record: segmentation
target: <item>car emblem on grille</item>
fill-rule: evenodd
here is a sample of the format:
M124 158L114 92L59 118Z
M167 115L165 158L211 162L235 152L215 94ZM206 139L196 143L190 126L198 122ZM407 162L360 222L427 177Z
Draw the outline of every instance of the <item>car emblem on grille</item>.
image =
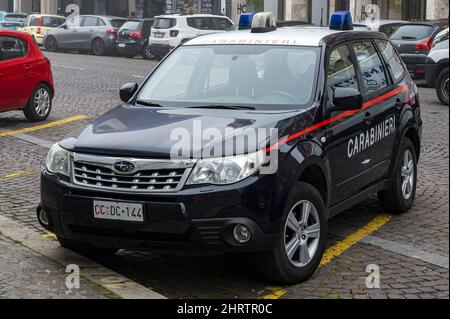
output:
M136 168L136 166L134 163L127 161L119 161L114 164L113 167L116 172L123 174L130 174L134 172Z

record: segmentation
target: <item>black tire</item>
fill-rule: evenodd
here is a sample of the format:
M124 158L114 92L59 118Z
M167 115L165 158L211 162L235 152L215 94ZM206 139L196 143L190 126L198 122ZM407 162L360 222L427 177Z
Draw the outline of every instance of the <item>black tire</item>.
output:
M295 284L303 281L311 277L319 266L322 257L326 246L328 226L328 222L325 204L319 192L310 184L299 182L295 190L289 195L283 215L281 235L273 251L261 253L256 256L256 265L261 275L270 281L280 284ZM303 266L297 266L293 264L286 253L285 240L289 241L286 230L287 228L286 224L292 208L302 201L307 201L313 204L316 209L319 220L315 222L320 225L320 235L317 237L318 241L317 247L314 254L309 261Z
M147 42L144 46L143 46L141 55L142 55L144 59L149 60L151 60L156 59L154 55L150 52L150 47Z
M128 55L123 55L127 58L132 59L136 57L136 55L132 54L126 54Z
M94 55L99 56L103 55L105 52L105 44L103 40L99 38L93 39L91 51Z
M401 143L398 155L397 155L393 180L389 190L379 192L378 195L379 203L386 212L393 214L401 214L407 212L411 208L415 198L417 179L417 157L415 147L413 143L409 138L405 137ZM410 192L404 193L402 187L406 178L402 168L404 165L404 159L406 152L409 152L412 158L413 166L411 170L412 174Z
M436 89L437 95L440 101L443 105L449 105L449 68L444 68L446 69L442 70L438 76L436 83Z
M44 46L46 50L50 52L54 52L58 51L58 46L56 38L52 37L54 36L49 36L45 41Z
M58 237L59 244L63 247L72 250L83 255L95 257L105 257L113 255L120 249L112 248L99 247L84 243L76 242L71 240L65 239Z
M43 121L47 119L51 111L52 107L52 93L48 86L44 84L39 84L33 91L25 108L23 112L25 116L29 121L34 122L38 122Z

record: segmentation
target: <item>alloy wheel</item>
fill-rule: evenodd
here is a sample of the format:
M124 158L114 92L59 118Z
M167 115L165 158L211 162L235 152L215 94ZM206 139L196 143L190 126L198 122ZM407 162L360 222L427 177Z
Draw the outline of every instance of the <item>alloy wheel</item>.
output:
M39 88L36 92L34 98L34 106L36 113L40 116L46 116L50 109L51 100L49 92L44 88Z
M415 173L414 168L414 163L413 156L410 150L405 150L403 157L402 165L401 169L402 189L402 194L405 200L409 200L413 193Z
M317 252L320 238L320 221L317 209L310 201L302 200L294 205L288 215L285 226L284 239L284 245L286 254L290 262L297 267L304 267L310 262Z

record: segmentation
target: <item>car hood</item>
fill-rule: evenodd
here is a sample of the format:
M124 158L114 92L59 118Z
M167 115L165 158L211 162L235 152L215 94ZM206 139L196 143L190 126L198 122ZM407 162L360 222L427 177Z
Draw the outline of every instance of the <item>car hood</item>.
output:
M74 152L114 156L171 158L175 151L184 158L200 158L214 156L232 155L224 151L226 143L246 136L254 142L242 143L241 148L234 150L234 154L243 154L264 148L281 138L294 133L308 126L313 122L315 107L292 111L261 111L173 108L137 107L128 105L124 105L116 108L99 117L85 129L68 137L60 143L62 147ZM254 136L250 134L256 132Z

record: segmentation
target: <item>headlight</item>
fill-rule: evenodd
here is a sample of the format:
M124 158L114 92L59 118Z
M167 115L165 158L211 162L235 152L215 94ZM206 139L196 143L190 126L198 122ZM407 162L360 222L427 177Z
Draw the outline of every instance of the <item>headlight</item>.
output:
M231 184L242 180L254 174L264 162L264 151L251 153L251 154L227 157L219 158L204 159L197 162L188 179L187 185L206 184L211 184L222 185Z
M69 160L70 152L62 148L61 148L57 143L53 145L48 154L46 162L46 167L49 172L61 174L66 176L70 176L69 167Z

